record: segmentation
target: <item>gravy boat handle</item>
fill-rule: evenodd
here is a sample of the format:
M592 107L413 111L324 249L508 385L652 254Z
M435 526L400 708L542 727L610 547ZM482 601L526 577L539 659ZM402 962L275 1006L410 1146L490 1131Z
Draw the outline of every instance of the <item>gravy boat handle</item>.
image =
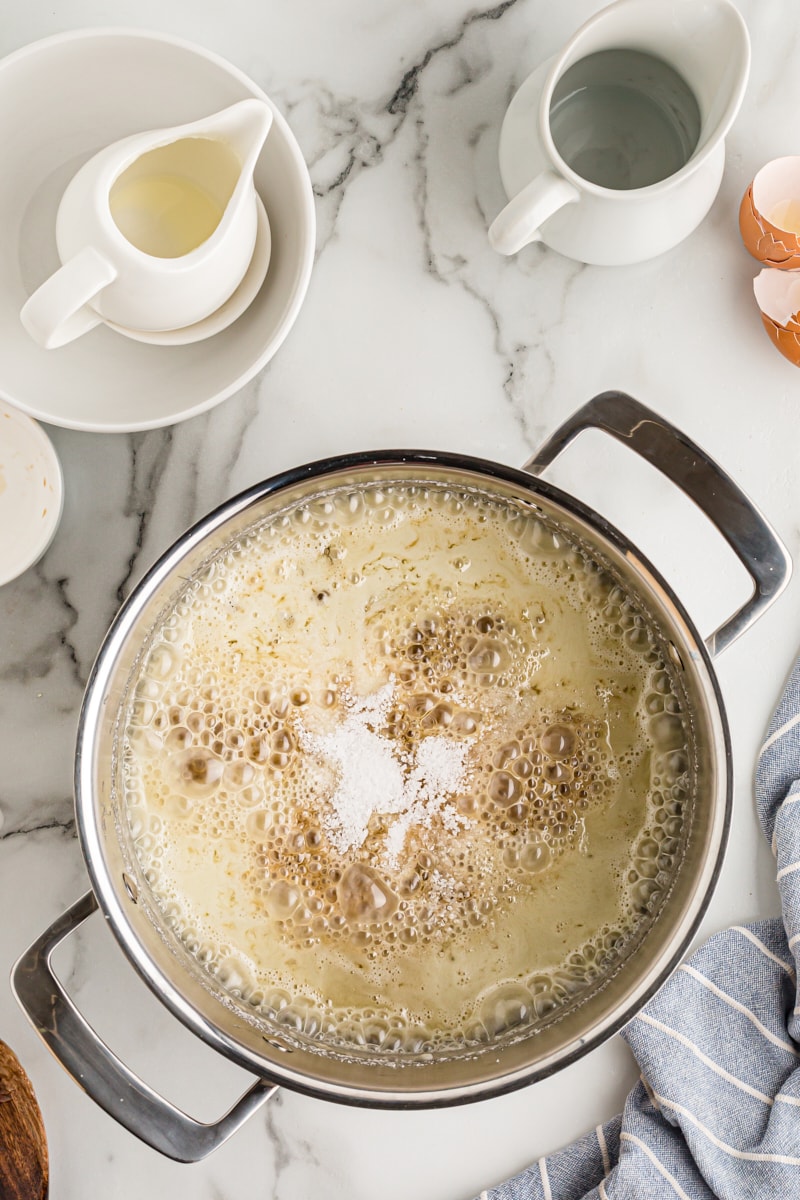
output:
M150 1147L178 1162L199 1162L220 1146L277 1090L277 1085L261 1078L241 1096L220 1120L207 1124L196 1121L148 1087L106 1046L68 997L50 962L57 946L99 908L93 892L88 892L62 914L19 959L12 971L12 989L25 1014L50 1051L84 1091L113 1118Z
M504 255L513 255L526 245L542 238L538 227L561 208L580 199L580 194L576 188L555 171L547 170L536 177L514 196L495 218L487 232L492 248Z
M89 302L117 277L117 269L93 247L87 246L63 265L41 285L26 302L20 313L22 324L34 340L47 349L59 348L101 323L102 317L88 306Z

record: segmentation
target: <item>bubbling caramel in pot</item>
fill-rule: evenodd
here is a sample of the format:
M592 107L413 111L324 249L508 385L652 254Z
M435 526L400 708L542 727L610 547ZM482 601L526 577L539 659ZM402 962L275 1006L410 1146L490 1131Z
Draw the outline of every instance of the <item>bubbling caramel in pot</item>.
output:
M272 517L230 546L194 579L159 626L136 679L123 738L125 810L133 844L162 916L201 965L232 994L291 1033L327 1045L403 1054L458 1050L555 1018L612 971L662 899L681 857L684 811L690 795L691 744L680 691L645 612L588 554L524 508L478 492L401 483L335 492Z

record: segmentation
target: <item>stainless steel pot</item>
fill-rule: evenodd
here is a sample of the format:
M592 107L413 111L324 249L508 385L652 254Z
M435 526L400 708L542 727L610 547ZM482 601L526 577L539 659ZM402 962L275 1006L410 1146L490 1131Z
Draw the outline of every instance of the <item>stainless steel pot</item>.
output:
M472 1101L542 1079L589 1051L631 1019L679 963L706 909L722 863L731 807L731 761L727 723L711 660L754 621L784 588L790 573L790 559L774 531L732 480L684 435L628 396L612 392L598 396L572 416L521 471L465 456L409 451L357 454L311 464L280 475L229 501L186 533L150 571L123 606L103 644L88 683L79 724L75 770L76 822L93 887L22 956L12 975L18 1000L46 1044L86 1091L119 1122L156 1149L180 1161L198 1161L226 1139L280 1085L318 1096L360 1105L409 1108ZM130 845L114 782L119 726L131 672L161 614L196 568L260 518L338 486L354 486L375 481L413 481L480 489L533 511L583 546L634 595L650 615L679 674L694 728L694 792L682 861L659 912L634 953L590 995L556 1021L526 1035L490 1043L486 1050L385 1063L356 1049L346 1054L306 1043L251 1013L203 972L159 916ZM711 519L754 579L752 598L704 642L670 587L625 537L570 496L536 477L579 432L596 427L625 443L674 481ZM54 947L99 906L134 967L166 1006L204 1041L259 1078L221 1121L206 1126L189 1118L143 1084L105 1047L66 995L50 964Z

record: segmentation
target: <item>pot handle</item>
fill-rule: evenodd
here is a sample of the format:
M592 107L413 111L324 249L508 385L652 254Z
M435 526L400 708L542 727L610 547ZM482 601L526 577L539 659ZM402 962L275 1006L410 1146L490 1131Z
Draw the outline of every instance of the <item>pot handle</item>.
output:
M706 647L712 656L719 654L763 614L785 587L791 575L792 565L788 552L771 525L737 484L698 446L674 426L627 394L609 391L596 396L570 416L523 467L538 476L581 431L598 429L623 442L678 486L709 518L745 567L753 581L753 592L745 604L706 639Z
M11 983L18 1002L50 1051L84 1091L113 1118L150 1147L178 1162L198 1162L220 1146L277 1090L277 1086L260 1078L219 1121L207 1125L194 1120L141 1082L102 1041L73 1004L52 969L51 957L59 943L99 908L93 892L88 892L61 915L21 957L13 969Z

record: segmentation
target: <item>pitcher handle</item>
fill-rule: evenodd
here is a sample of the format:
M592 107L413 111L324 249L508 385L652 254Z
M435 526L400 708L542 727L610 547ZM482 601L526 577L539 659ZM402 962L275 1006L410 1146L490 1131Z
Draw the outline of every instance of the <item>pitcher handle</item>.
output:
M706 640L706 647L712 656L719 654L762 615L784 589L791 575L792 563L786 548L773 528L749 498L720 466L680 430L628 395L613 390L598 395L571 415L548 439L523 468L538 476L578 434L587 429L598 429L625 443L679 487L713 523L747 570L754 584L753 592L747 601Z
M18 960L12 971L12 987L19 1004L50 1051L84 1091L113 1118L150 1147L178 1162L199 1162L220 1146L276 1091L278 1086L260 1078L221 1119L208 1125L194 1120L139 1080L97 1035L70 999L52 969L51 958L58 944L99 908L93 892L88 892L61 915Z
M539 227L552 215L567 204L577 202L581 196L576 188L555 171L548 170L541 173L514 196L495 218L488 231L489 240L493 249L505 255L515 254L526 245L541 238Z
M101 323L102 318L88 303L117 277L117 269L93 247L87 246L66 262L30 296L20 311L20 318L24 327L33 339L46 349L55 349L67 344Z

